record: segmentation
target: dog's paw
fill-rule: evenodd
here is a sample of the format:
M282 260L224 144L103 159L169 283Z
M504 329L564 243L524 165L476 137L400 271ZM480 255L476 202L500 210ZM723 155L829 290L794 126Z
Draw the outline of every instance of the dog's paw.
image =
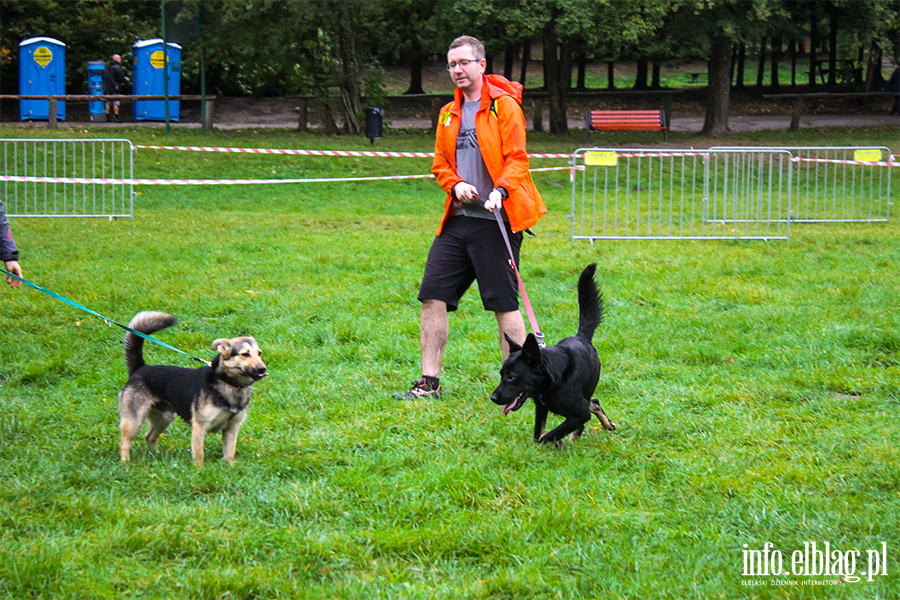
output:
M617 428L617 424L608 419L605 414L600 418L601 424L603 428L609 431L615 431Z
M609 419L605 413L597 400L592 398L590 401L591 413L597 417L604 429L611 431L617 430L617 424Z
M535 442L539 444L547 444L555 448L559 449L563 447L563 443L562 439L554 440L550 439L547 434L542 434Z

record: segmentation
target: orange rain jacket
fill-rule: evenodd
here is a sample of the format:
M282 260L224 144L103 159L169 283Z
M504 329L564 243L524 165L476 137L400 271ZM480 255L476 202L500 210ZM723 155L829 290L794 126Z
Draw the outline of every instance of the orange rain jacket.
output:
M475 117L475 128L483 159L495 187L503 187L509 194L503 202L513 232L519 232L535 225L547 210L539 193L530 176L526 145L525 120L520 106L523 86L498 75L486 75L483 82L481 103ZM456 88L453 101L442 108L439 114L432 171L441 188L447 192L444 215L437 232L439 236L450 212L453 187L462 180L456 171L456 144L460 126L463 92Z

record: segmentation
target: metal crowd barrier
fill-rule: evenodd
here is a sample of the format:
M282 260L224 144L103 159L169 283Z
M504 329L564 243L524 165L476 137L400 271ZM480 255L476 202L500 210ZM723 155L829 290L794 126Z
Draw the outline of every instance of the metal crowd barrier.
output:
M129 218L133 216L134 192L132 183L134 149L129 139L0 139L0 157L4 176L42 178L42 181L20 181L0 180L3 204L8 217L84 217ZM84 178L110 180L90 183L55 181L64 178Z
M839 147L767 147L768 150L787 150L792 154L794 162L792 221L804 223L845 222L882 222L890 219L891 195L891 174L893 169L862 162L894 162L889 148L873 146ZM715 147L710 150L732 150L736 147Z
M572 190L571 239L708 239L789 240L793 172L790 152L780 149L747 148L698 150L584 148L575 151L572 163L574 170Z

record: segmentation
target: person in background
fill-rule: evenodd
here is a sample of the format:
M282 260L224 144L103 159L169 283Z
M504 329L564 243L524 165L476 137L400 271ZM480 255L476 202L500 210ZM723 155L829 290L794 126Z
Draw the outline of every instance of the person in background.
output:
M109 95L121 95L121 84L127 81L130 82L130 78L126 77L121 65L121 56L115 53L104 71L104 94ZM112 120L119 122L119 100L106 101L106 107L107 121L110 121L110 109L113 108Z
M0 258L3 262L7 271L19 277L23 276L21 268L18 262L19 254L16 245L12 236L2 202L2 197L0 197ZM16 288L21 287L21 282L13 277L7 276L7 281L10 286Z
M408 392L394 394L395 398L406 400L437 398L441 394L440 371L449 333L448 311L455 311L463 294L477 280L484 310L495 313L503 359L510 353L504 334L517 343L524 343L526 332L523 316L519 311L518 284L499 226L492 212L495 208L501 211L517 265L524 230L535 225L547 210L530 176L526 145L525 119L521 109L522 85L497 75L486 75L485 45L474 37L462 36L451 42L447 56L447 68L455 85L454 100L443 107L439 114L432 171L438 183L446 193L443 218L429 252L418 297L421 303L420 335L422 376Z

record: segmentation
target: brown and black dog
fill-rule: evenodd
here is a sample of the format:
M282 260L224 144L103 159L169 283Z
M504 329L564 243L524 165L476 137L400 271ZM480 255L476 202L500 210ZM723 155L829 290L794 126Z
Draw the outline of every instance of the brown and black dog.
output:
M145 420L150 423L145 438L151 450L156 451L158 438L179 415L191 426L191 446L194 463L202 464L204 460L204 438L207 432L222 432L224 459L233 464L238 431L247 416L252 384L268 374L261 357L262 353L255 339L249 336L214 340L211 348L219 352L210 365L193 369L163 365L146 365L143 354L143 338L128 331L124 340L126 364L130 378L118 397L121 436L120 459L128 462L132 443ZM176 324L176 318L166 313L146 311L136 315L129 324L130 328L148 335Z

